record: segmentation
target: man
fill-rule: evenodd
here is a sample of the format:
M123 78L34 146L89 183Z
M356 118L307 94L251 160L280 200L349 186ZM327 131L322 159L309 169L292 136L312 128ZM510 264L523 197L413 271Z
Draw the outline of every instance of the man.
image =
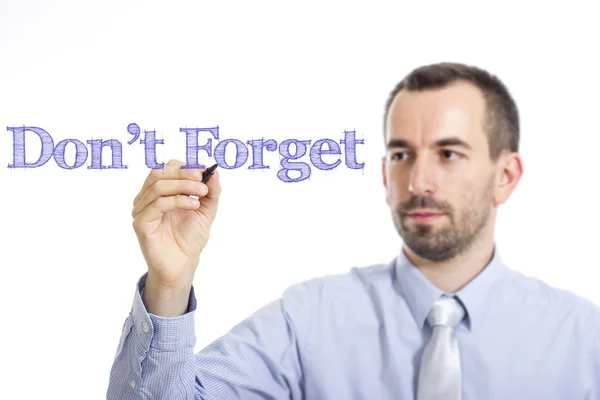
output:
M217 210L221 190L218 173L205 185L199 183L199 172L179 168L184 163L170 162L163 171L151 171L133 205L134 227L149 269L139 281L131 313L126 322L109 381L108 399L206 399L437 400L600 399L600 317L598 308L590 302L509 269L502 261L493 237L497 208L509 199L524 172L519 154L519 120L517 107L502 82L484 70L460 64L442 63L414 69L392 92L386 106L384 122L386 153L382 160L382 175L393 220L404 243L396 259L387 264L352 269L346 274L318 278L289 287L280 298L258 311L198 354L193 354L195 300L192 281ZM199 196L199 203L188 196Z

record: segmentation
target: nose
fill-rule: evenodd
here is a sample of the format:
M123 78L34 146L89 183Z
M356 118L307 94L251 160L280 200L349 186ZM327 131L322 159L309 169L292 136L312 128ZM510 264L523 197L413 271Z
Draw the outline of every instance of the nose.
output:
M426 196L433 194L437 190L434 177L435 169L427 159L426 157L419 157L413 164L409 181L409 191L417 196Z

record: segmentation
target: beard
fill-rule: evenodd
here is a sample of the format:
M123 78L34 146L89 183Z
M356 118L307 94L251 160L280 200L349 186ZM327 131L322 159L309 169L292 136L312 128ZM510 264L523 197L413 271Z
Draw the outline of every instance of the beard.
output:
M439 202L429 197L412 196L408 201L398 204L393 213L393 218L396 229L406 245L415 253L421 257L436 262L449 260L466 251L476 242L480 233L489 221L491 201L493 197L493 187L494 181L492 177L485 189L473 206L459 214L448 202ZM408 223L408 213L420 208L424 208L444 213L449 220L449 224L438 229L433 224L421 223Z

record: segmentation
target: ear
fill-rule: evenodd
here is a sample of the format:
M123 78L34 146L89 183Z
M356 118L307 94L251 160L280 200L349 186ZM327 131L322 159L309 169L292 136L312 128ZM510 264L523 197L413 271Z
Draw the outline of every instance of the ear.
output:
M523 174L523 167L521 158L518 153L509 153L501 156L498 165L496 188L494 198L495 205L500 205L507 201L510 196L517 186Z

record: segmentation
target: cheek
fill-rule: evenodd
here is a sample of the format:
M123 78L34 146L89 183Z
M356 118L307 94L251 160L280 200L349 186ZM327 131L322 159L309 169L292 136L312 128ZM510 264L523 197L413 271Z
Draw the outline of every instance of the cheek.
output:
M480 188L480 184L476 184L476 179L463 179L446 180L441 190L440 197L449 203L453 207L455 211L463 215L468 213L472 210L476 208L481 200L482 189Z
M403 184L397 181L388 183L388 188L386 192L386 198L389 205L396 207L400 203L405 202L410 199L411 195L408 189L408 185Z
M402 171L400 168L396 168L392 167L388 172L388 191L398 197L402 198L406 198L409 193L409 184L410 180L409 175L406 171Z
M479 202L479 198L478 197L473 190L469 190L464 192L460 197L458 207L462 215L466 215L470 213L475 209L476 209Z
M462 214L466 215L475 211L480 212L481 208L487 206L486 202L487 202L490 195L489 191L490 187L486 178L483 178L478 180L474 180L459 193L457 198L459 202L456 206L460 208Z

